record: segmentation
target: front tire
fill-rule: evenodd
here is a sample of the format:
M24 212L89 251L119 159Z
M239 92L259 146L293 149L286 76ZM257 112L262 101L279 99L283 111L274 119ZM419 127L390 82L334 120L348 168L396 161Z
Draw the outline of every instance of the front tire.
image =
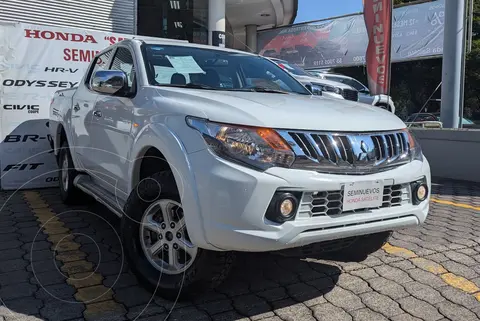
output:
M79 196L81 196L81 191L74 186L73 182L78 173L75 169L74 166L69 147L66 141L62 145L59 154L59 179L60 195L63 202L70 205L78 203L79 199Z
M217 286L226 278L233 263L233 254L229 252L217 252L205 250L196 247L190 240L177 187L173 175L170 171L163 171L155 174L141 181L132 192L127 201L122 222L122 237L127 258L130 266L143 285L152 291L168 299L186 298L193 293Z

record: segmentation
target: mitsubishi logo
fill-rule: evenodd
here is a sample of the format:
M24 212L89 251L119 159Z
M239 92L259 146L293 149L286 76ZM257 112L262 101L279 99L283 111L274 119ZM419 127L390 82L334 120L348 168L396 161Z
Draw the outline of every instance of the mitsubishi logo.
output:
M362 140L360 144L360 148L361 152L357 154L357 161L369 162L375 159L374 154L374 150L373 146L369 146L366 142Z

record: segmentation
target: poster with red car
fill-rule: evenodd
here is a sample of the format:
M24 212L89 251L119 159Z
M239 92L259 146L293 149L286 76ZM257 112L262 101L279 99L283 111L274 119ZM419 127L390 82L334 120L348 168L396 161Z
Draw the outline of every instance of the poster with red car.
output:
M369 41L367 30L363 14L355 14L348 16L322 21L318 21L259 31L257 39L257 47L260 54L265 56L279 58L307 69L318 68L329 68L343 66L366 65L366 53ZM392 62L397 62L436 56L441 56L443 52L443 29L445 0L436 0L434 1L401 7L393 9L392 22Z

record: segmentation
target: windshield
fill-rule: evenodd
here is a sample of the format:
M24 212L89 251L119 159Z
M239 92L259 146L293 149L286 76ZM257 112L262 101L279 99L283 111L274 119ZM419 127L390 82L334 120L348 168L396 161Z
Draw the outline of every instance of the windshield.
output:
M343 83L350 86L354 88L358 91L363 92L368 92L368 89L362 84L356 80L351 78L346 78L333 76L331 75L325 75L325 79L333 81Z
M150 85L180 87L200 89L240 91L256 91L282 93L294 93L308 95L312 95L304 86L276 65L263 57L247 54L210 49L170 45L143 45L145 63L149 77Z

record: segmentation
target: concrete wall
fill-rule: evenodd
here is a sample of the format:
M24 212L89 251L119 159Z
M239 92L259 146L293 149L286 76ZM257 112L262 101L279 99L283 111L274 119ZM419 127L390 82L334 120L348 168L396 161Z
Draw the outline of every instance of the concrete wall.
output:
M424 155L429 161L431 168L432 176L477 182L480 182L480 130L472 129L412 129L412 132L419 142L423 150Z

